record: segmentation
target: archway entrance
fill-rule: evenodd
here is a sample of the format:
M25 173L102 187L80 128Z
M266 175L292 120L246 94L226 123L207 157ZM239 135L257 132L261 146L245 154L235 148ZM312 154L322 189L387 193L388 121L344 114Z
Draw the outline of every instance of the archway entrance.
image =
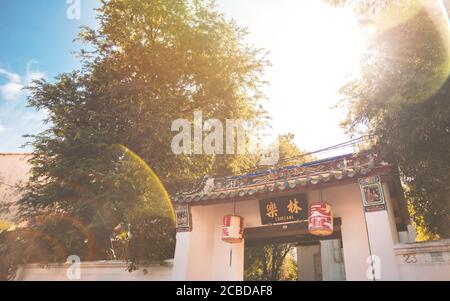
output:
M298 280L304 280L308 281L319 280L345 280L344 260L342 254L343 248L340 228L341 222L341 218L334 218L335 231L332 235L325 237L319 237L308 234L307 222L302 222L262 227L249 228L245 229L244 272L244 280L283 280L287 281Z

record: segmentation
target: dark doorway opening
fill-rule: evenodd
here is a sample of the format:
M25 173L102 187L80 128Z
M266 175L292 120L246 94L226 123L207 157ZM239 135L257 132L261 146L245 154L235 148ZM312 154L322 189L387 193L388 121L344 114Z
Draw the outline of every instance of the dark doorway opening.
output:
M326 237L319 237L308 234L307 223L303 222L250 228L245 229L244 234L245 239L244 268L244 280L280 280L284 281L307 280L345 280L345 273L342 253L343 249L340 229L341 221L339 218L334 219L334 233Z

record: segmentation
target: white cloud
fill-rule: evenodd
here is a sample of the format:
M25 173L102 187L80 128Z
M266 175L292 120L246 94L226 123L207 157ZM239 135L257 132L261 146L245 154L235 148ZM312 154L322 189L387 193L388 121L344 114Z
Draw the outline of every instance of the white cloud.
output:
M6 77L7 83L3 85L0 85L0 94L4 99L8 100L12 100L16 98L21 91L23 87L21 83L21 78L18 74L10 72L4 69L0 68L0 76Z
M9 79L10 81L15 82L20 82L20 80L21 80L19 75L11 72L9 72L4 69L0 68L0 75L3 75Z
M32 65L38 63L37 61L31 61L27 63L26 74L25 80L27 84L31 83L34 80L38 80L46 77L46 75L45 73L38 70L33 70L31 69Z
M2 77L6 79L6 83L0 86L0 97L8 101L14 100L18 99L21 94L24 93L23 88L28 85L34 80L35 80L47 77L45 73L38 70L32 70L31 68L33 64L38 63L35 61L29 61L27 65L25 76L22 78L19 74L12 72L6 70L0 67L0 78Z
M27 101L26 97L29 92L21 88L28 85L35 79L45 78L46 74L38 70L37 66L33 66L36 62L31 60L26 66L25 71L21 74L15 71L0 68L0 152L17 152L30 151L31 147L20 148L30 139L22 137L25 134L36 134L48 128L42 121L46 116L46 112L42 111L38 111L34 108L27 107Z
M19 95L23 87L24 86L20 84L15 82L9 82L4 85L0 86L0 92L4 99L5 98L7 100L12 100L16 99L17 95Z

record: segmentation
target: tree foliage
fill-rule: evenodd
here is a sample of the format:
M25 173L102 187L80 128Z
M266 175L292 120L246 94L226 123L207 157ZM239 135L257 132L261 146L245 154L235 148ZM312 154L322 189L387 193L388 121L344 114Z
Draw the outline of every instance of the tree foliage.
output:
M279 152L279 157L280 159L277 165L279 167L289 166L304 163L313 161L314 157L305 153L305 151L301 149L296 145L295 141L295 137L293 133L288 133L278 136Z
M386 160L399 166L403 181L406 185L408 198L412 205L415 221L420 226L426 227L431 234L438 234L442 237L450 237L450 187L449 183L450 157L450 111L450 89L448 77L450 69L450 34L448 24L448 18L437 1L358 1L359 7L366 7L358 11L363 25L376 29L369 42L368 50L360 79L349 83L341 89L344 99L342 103L348 110L348 117L342 124L351 134L360 131L371 134L375 138L383 156Z
M18 204L21 219L28 221L28 229L45 234L26 241L41 251L35 260L44 261L64 261L67 254L77 254L84 260L115 258L130 260L132 267L146 260L160 260L172 256L174 244L173 213L164 188L171 192L185 189L191 181L213 173L232 173L253 165L254 159L241 156L175 156L170 149L172 136L171 122L179 118L192 119L194 111L200 110L205 118L255 119L263 123L265 114L257 102L262 98L263 72L268 63L263 52L244 43L245 30L224 18L209 1L167 1L105 0L98 10L99 29L83 28L79 37L90 51L81 50L83 69L59 75L54 82L36 81L30 87L29 105L47 112L48 130L32 137L31 177ZM129 233L116 232L118 224L129 225ZM53 243L58 244L64 252L58 252Z
M244 279L248 281L276 281L281 280L285 281L292 280L297 280L297 267L295 261L288 255L295 246L294 244L268 244L270 245L246 247L245 252Z

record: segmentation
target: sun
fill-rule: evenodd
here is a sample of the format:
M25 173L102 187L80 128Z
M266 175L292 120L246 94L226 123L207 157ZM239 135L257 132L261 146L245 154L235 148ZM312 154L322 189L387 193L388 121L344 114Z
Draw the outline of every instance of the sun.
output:
M267 31L267 38L262 41L263 45L271 51L272 69L266 74L270 83L267 93L269 99L267 107L273 119L275 133L293 132L296 137L296 142L304 148L310 150L314 150L348 140L343 131L338 127L342 117L337 110L331 109L340 99L339 90L345 83L359 76L363 57L366 50L366 36L351 8L336 8L316 0L303 0L301 1L281 1L284 5L273 13L262 26L273 26ZM259 31L265 29L255 27L249 29Z

